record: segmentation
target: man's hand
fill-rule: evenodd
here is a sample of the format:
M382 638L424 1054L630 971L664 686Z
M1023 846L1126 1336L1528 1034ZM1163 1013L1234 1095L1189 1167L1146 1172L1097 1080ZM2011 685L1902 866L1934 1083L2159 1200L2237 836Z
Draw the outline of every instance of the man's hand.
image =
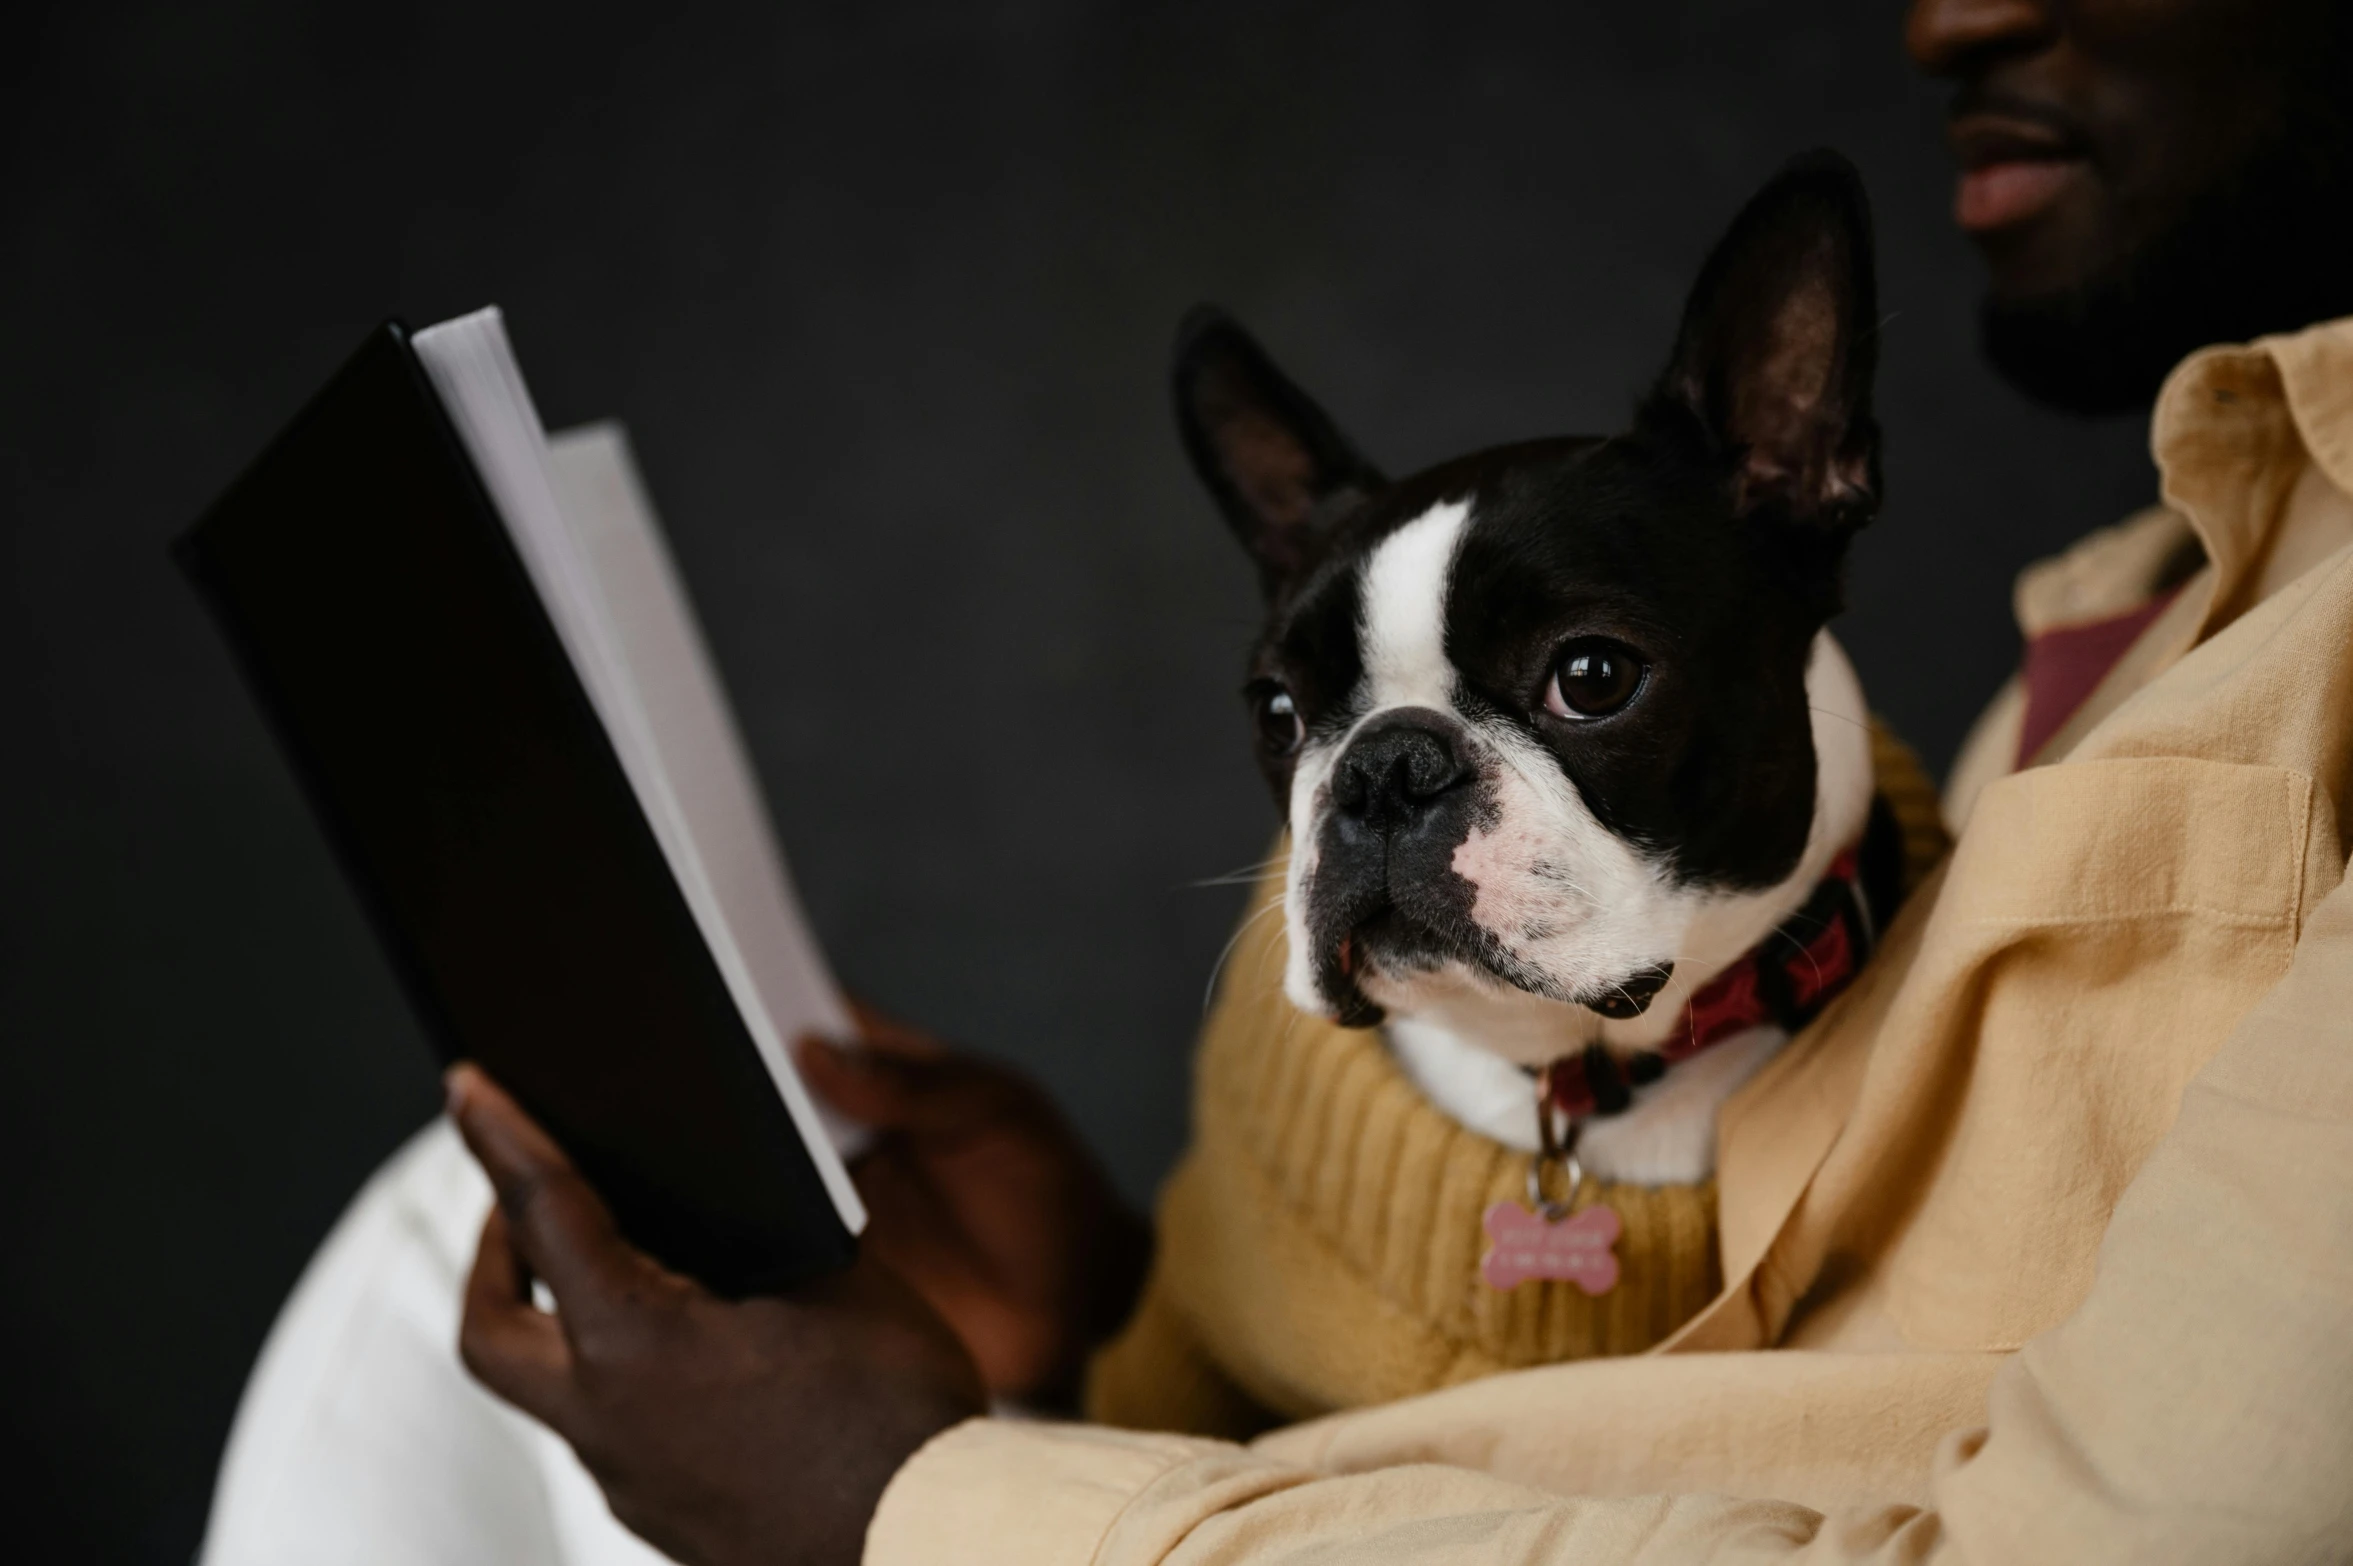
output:
M993 1393L1046 1406L1073 1401L1088 1352L1125 1321L1137 1295L1151 1248L1149 1227L1121 1203L1101 1167L1040 1087L1011 1069L950 1050L919 1033L860 1007L864 1049L843 1050L804 1040L799 1063L817 1093L879 1134L852 1172L871 1213L865 1248L916 1289L958 1331Z
M609 1210L548 1136L484 1074L464 1065L449 1074L449 1113L498 1192L467 1289L459 1349L469 1370L491 1390L563 1435L601 1485L617 1518L662 1550L690 1566L850 1566L886 1483L924 1440L986 1407L980 1380L959 1340L922 1300L868 1254L846 1273L785 1297L726 1302L638 1251L619 1235ZM553 1315L532 1304L532 1279L544 1280L557 1304Z

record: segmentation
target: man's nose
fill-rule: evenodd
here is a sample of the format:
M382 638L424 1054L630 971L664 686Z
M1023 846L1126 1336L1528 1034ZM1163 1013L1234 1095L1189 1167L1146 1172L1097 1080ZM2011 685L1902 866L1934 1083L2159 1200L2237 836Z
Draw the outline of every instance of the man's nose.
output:
M1970 61L1990 54L2029 47L2048 41L2057 23L2050 0L1914 0L1906 17L1905 48L1920 68L1933 75L1950 75L1966 70Z
M1372 719L1358 733L1336 765L1331 785L1332 805L1343 818L1385 835L1415 823L1449 793L1470 781L1474 774L1460 743L1460 726L1436 711L1402 707Z

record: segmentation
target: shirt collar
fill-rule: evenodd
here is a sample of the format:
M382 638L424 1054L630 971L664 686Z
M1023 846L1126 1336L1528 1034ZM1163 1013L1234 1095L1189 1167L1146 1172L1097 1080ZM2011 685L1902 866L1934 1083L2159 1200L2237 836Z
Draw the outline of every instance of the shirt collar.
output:
M2210 589L2191 640L2201 640L2242 607L2247 583L2258 568L2307 455L2339 489L2353 492L2353 317L2246 344L2213 346L2190 355L2168 376L2155 406L2151 442L2165 504L2192 528L2209 562Z

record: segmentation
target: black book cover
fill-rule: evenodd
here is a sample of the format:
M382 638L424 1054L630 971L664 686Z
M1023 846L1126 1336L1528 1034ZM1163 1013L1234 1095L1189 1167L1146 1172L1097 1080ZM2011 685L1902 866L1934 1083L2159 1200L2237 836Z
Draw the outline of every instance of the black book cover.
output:
M209 599L442 1058L478 1061L559 1139L642 1248L725 1294L764 1292L846 1265L855 1247L752 1040L604 730L507 533L399 325L385 324L176 546L179 560Z

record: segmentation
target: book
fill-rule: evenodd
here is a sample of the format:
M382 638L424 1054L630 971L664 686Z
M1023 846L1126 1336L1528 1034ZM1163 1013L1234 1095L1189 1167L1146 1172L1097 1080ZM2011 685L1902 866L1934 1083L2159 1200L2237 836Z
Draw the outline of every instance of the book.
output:
M175 546L228 638L439 1055L480 1063L549 1129L611 1205L625 1234L655 1256L728 1295L770 1291L847 1264L866 1216L844 1167L859 1132L811 1099L787 1052L801 1032L848 1037L852 1022L801 910L730 707L618 425L546 437L495 308L412 333L382 326Z

